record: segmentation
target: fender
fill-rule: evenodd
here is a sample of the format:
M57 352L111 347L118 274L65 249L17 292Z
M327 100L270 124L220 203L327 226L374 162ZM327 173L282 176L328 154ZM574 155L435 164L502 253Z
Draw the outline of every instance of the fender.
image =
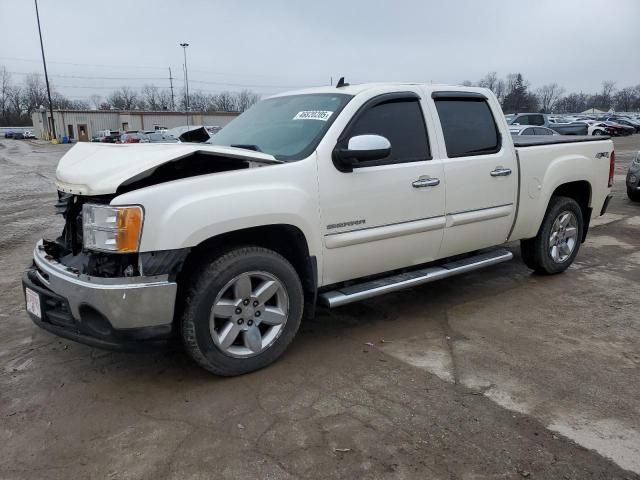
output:
M145 252L193 247L210 238L226 233L247 228L278 224L285 224L297 227L306 239L310 255L317 257L320 268L322 251L319 241L323 236L318 230L319 222L315 160L313 157L301 161L195 177L164 183L122 194L112 201L111 205L139 204L144 207L144 221L140 251Z

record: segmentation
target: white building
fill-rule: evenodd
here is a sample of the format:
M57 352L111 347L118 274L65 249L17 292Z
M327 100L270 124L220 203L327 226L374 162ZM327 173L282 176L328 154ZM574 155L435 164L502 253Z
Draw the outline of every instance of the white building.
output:
M223 127L240 113L234 112L215 112L203 113L189 112L187 121L187 114L183 112L169 112L165 111L157 112L133 111L95 110L78 111L74 110L53 110L56 133L59 138L66 136L76 141L90 141L100 130L108 130L124 132L129 131L168 129L189 124L194 125L216 126ZM37 111L32 114L33 132L37 138L46 139L50 130L51 116L48 110L44 112Z

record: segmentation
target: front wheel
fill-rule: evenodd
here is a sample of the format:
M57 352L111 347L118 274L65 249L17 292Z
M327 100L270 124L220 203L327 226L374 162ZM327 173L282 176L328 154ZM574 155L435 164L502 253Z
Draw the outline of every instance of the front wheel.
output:
M536 238L521 240L521 251L523 260L527 266L538 273L545 274L554 274L562 272L568 268L574 260L578 252L583 235L584 221L581 207L574 199L566 197L552 197Z
M260 369L275 361L285 350L293 339L299 327L303 313L304 295L300 280L294 267L283 257L274 251L259 247L245 247L236 249L213 259L196 273L187 294L182 320L182 334L183 342L189 354L200 366L213 373L225 376L239 375Z
M640 191L636 189L632 189L631 187L627 186L627 195L630 200L636 202L640 202Z

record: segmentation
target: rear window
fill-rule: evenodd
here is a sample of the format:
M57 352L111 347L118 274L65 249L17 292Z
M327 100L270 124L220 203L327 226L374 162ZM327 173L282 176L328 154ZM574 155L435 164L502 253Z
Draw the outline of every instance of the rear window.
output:
M497 153L500 149L500 135L489 106L485 100L471 99L448 99L436 99L435 102L443 131L447 153L449 158Z

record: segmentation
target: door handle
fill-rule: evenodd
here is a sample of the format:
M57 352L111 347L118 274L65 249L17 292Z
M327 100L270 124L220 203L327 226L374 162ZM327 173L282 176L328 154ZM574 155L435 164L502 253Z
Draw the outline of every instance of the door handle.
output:
M440 180L438 178L434 178L426 176L421 176L416 180L412 182L412 186L415 188L419 188L436 186L440 184Z
M506 168L498 167L489 173L493 177L509 176L512 172L512 170L508 168Z

